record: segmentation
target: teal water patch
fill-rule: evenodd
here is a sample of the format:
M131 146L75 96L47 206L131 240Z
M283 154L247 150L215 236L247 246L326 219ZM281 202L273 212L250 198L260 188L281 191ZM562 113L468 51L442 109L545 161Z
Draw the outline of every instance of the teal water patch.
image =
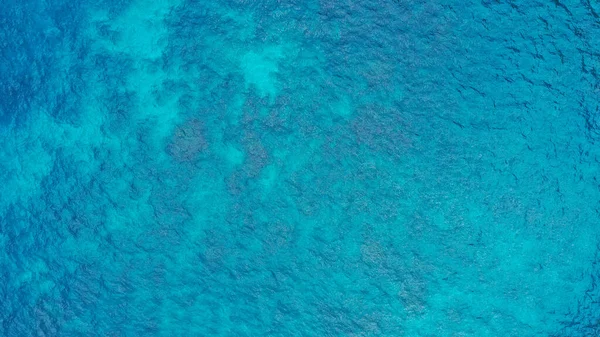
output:
M597 182L599 149L598 4L588 1L382 1L232 1L144 0L65 3L32 0L4 2L0 28L0 132L0 336L598 336L599 191Z
M251 51L247 52L242 58L241 63L245 78L248 85L254 85L262 97L263 96L267 95L276 96L276 77L278 70L278 62L283 57L281 48L275 47L269 47L259 53Z

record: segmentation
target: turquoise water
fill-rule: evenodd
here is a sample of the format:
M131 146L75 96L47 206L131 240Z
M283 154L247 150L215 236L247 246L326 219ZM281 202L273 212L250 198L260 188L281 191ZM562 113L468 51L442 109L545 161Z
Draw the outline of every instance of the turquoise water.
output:
M0 336L600 336L600 254L600 3L595 0L368 1L182 0L23 1L4 0L0 14Z

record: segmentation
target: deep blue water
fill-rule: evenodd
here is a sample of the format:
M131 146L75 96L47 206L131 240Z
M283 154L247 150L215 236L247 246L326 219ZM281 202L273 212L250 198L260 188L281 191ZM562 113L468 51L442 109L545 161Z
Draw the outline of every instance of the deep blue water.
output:
M3 0L0 17L0 336L600 336L600 75L600 3L596 0L376 0L232 0L228 1L148 0L67 1L63 0Z

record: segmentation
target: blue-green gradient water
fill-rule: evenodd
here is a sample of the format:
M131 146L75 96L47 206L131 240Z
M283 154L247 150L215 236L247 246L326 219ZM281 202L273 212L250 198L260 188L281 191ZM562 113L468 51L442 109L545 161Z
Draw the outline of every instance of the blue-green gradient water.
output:
M100 1L36 0L3 0L0 12L0 336L467 336L600 336L600 99L600 3L596 0L289 0L104 0Z

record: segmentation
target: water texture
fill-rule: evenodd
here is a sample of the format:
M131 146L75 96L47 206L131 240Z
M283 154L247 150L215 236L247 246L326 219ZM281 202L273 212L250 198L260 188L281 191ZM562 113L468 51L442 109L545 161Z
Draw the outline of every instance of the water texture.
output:
M208 1L186 0L3 0L0 15L0 336L600 336L600 181L600 3L596 0L335 0L227 0Z

